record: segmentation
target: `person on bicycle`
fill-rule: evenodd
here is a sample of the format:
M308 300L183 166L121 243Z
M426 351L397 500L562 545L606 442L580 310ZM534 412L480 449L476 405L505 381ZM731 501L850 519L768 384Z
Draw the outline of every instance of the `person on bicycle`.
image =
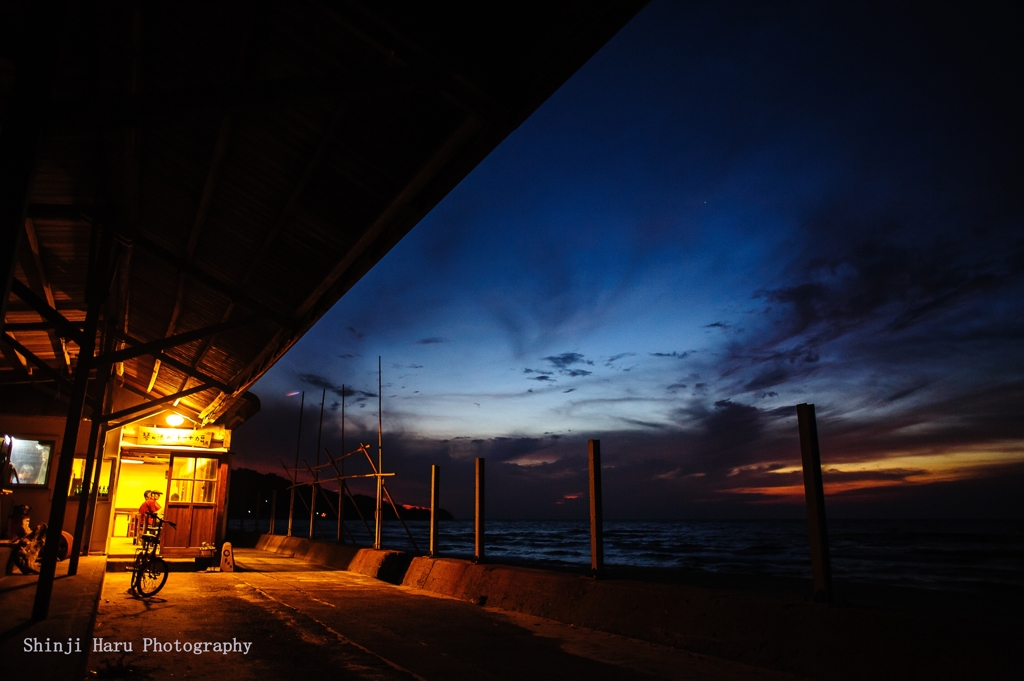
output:
M139 509L140 530L140 534L145 533L151 525L155 524L155 516L161 508L158 499L162 493L155 490L146 490L144 494L145 500Z

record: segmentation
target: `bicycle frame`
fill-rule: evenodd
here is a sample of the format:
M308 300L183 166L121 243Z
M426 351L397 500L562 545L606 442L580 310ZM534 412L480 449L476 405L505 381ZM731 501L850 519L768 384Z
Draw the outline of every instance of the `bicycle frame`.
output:
M163 524L167 524L176 527L173 522L164 520L154 513L147 514L152 520L148 520L145 528L141 535L142 545L137 551L134 562L130 569L132 573L130 590L143 597L149 597L155 595L166 583L168 572L166 562L157 555L159 547Z

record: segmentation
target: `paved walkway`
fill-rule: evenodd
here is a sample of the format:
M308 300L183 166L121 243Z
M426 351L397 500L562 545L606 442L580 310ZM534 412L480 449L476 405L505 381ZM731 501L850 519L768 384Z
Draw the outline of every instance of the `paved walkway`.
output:
M140 600L127 593L129 575L107 572L94 633L109 650L88 654L89 678L285 679L328 674L343 679L560 679L787 679L791 676L607 634L603 634L523 615L515 615L390 584L346 571L327 571L289 560L239 550L235 555L239 566L260 567L260 572L210 573L172 573L166 586L155 598ZM231 652L220 652L226 641ZM130 642L132 652L122 650Z
M37 641L45 648L46 641L67 645L68 640L81 639L81 649L85 651L91 632L93 619L103 580L106 559L103 555L80 558L78 576L66 577L68 562L64 561L57 564L49 618L41 622L31 621L38 577L34 575L8 575L0 579L0 665L4 679L81 679L85 663L85 654L39 653L25 652Z

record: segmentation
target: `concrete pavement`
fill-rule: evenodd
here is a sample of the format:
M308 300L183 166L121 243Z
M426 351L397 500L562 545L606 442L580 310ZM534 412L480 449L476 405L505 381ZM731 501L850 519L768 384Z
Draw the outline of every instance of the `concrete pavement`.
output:
M0 668L5 679L33 679L43 677L53 679L81 679L85 661L85 653L25 652L38 642L44 651L49 638L51 651L59 641L64 648L69 640L80 639L83 651L91 631L97 602L101 591L106 559L104 555L80 558L78 574L73 577L66 576L68 561L62 561L57 564L49 618L40 622L31 621L37 576L16 574L4 576L0 581Z
M165 588L154 599L140 600L127 593L128 574L107 573L93 638L102 639L109 652L90 652L87 664L91 677L121 678L272 679L334 674L346 679L623 679L793 679L788 675L520 614L512 614L406 587L396 586L349 571L319 571L289 560L262 558L262 572L172 574ZM191 652L197 643L231 642L231 652ZM111 650L114 643L132 643L132 652Z

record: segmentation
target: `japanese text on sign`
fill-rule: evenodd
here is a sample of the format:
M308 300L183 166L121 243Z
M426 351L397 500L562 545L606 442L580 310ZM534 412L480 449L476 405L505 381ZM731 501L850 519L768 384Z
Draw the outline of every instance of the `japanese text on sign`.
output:
M138 444L161 445L176 445L198 447L210 447L213 440L213 430L197 430L166 428L144 427L139 428Z

